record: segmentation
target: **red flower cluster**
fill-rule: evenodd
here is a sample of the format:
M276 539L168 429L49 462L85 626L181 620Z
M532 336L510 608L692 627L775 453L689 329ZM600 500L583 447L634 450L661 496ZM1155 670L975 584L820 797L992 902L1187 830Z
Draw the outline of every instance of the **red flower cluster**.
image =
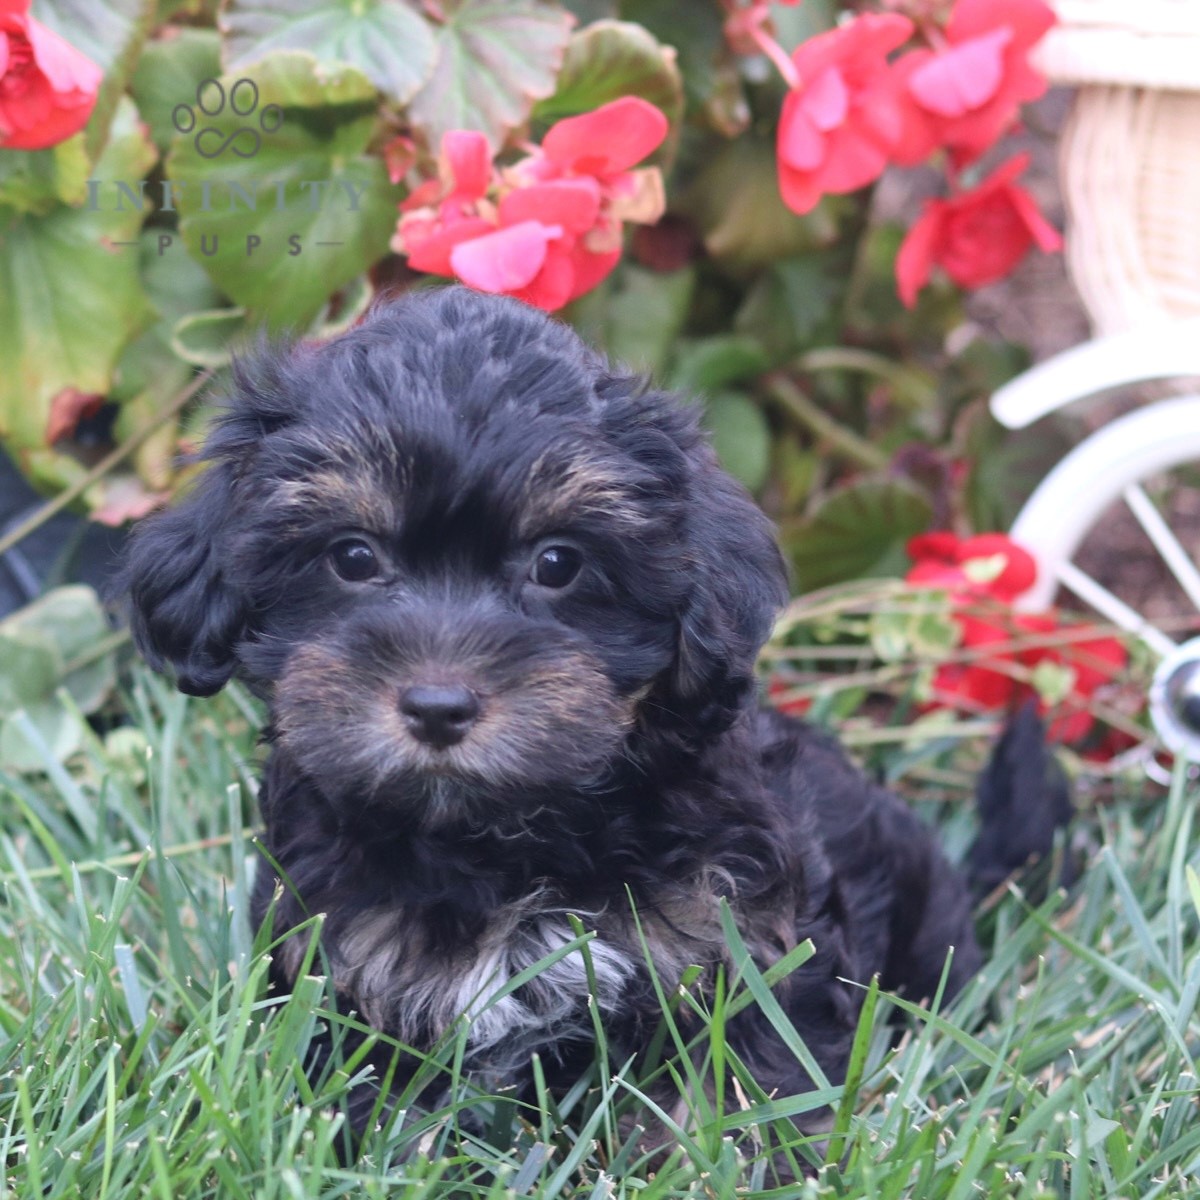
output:
M910 38L913 27L908 18L895 14L864 14L851 22L802 43L791 56L795 77L783 106L776 140L780 187L784 202L796 213L810 212L825 193L846 194L869 184L883 172L902 133L902 111L896 79L886 56Z
M940 266L955 283L964 288L978 288L1005 277L1034 245L1046 252L1061 249L1062 237L1044 218L1029 193L1012 182L1028 165L1028 155L1019 155L1005 163L975 189L941 200L929 200L902 243L895 264L900 297L909 308L915 304L918 291L927 283L934 266Z
M1123 643L1112 637L1095 637L1043 646L1019 647L1013 644L1037 635L1050 635L1067 628L1078 635L1080 626L1061 627L1055 613L1013 613L1010 604L1035 582L1037 567L1031 555L1003 534L985 534L961 540L949 531L919 535L907 544L914 565L905 578L911 583L948 591L964 649L984 651L970 662L942 664L933 679L934 704L965 708L974 712L1016 708L1032 695L1042 711L1053 710L1049 736L1065 742L1078 742L1090 732L1095 721L1086 704L1099 687L1115 679L1128 661ZM1030 671L1048 663L1069 673L1066 694L1052 706L1029 684L1014 677L1013 666ZM995 647L994 655L985 653L988 646Z
M438 177L419 185L405 202L392 246L417 270L456 278L481 291L511 295L551 312L598 285L620 259L623 222L654 223L665 207L660 175L657 168L631 169L660 145L668 132L668 120L656 106L629 95L589 113L559 121L527 156L508 168L495 168L485 136L471 131L454 131L443 136Z
M786 204L799 215L811 211L824 195L850 193L874 181L890 162L911 167L944 148L957 190L957 171L976 160L1016 123L1020 105L1043 94L1046 80L1028 63L1028 53L1056 20L1045 0L956 0L943 29L931 21L926 0L892 0L892 8L910 8L918 22L900 13L867 13L801 44L789 58L770 35L766 5L725 0L731 11L725 28L735 50L760 49L775 62L789 86L777 131L777 161L781 194ZM1005 276L1034 244L1044 250L1059 249L1062 240L1040 215L1031 196L1011 182L1026 164L1014 158L980 186L931 203L906 242L898 276L902 298L910 307L936 264L962 287L979 287ZM890 61L888 56L918 34L925 43Z
M0 148L34 150L55 145L81 130L90 118L103 74L98 66L59 36L28 15L29 0L0 0Z
M1043 0L957 0L943 31L931 31L932 47L915 49L895 63L903 109L903 131L892 156L900 165L915 165L943 146L959 167L983 155L1016 121L1021 104L1038 98L1046 91L1046 80L1027 62L1028 53L1055 23L1055 15Z

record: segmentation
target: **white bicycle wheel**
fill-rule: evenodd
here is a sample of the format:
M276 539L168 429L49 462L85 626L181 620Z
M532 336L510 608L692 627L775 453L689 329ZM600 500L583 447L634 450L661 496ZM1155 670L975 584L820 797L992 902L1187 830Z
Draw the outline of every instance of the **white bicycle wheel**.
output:
M1023 507L1010 532L1014 540L1031 550L1039 565L1039 581L1017 602L1020 608L1034 612L1049 607L1062 587L1102 616L1144 641L1161 659L1151 691L1151 713L1156 729L1169 748L1200 759L1200 638L1177 644L1176 638L1077 565L1075 556L1090 533L1102 532L1112 506L1124 502L1196 613L1200 615L1200 575L1191 552L1182 544L1147 491L1146 484L1169 471L1200 462L1200 394L1154 403L1109 423L1083 441L1050 472Z

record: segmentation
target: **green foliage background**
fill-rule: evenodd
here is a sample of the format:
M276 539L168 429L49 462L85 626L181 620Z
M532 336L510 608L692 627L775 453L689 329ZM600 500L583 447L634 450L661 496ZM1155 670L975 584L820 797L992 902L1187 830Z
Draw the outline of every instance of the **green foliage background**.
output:
M137 515L177 483L177 453L203 438L203 401L178 416L171 405L199 367L223 369L230 349L260 326L322 336L352 320L375 292L419 283L388 248L404 187L389 180L382 151L399 133L412 138L427 168L446 128L480 128L500 154L556 120L630 93L653 101L671 118L671 135L656 160L665 173L669 213L657 228L638 230L618 272L563 315L616 357L703 403L720 455L780 523L800 591L841 579L896 572L905 539L934 519L1002 529L1063 442L1053 429L1004 435L986 413L985 396L1025 363L1021 349L962 334L961 298L947 285L928 288L914 313L897 301L891 272L901 230L871 221L871 194L830 198L804 219L784 208L775 183L774 132L784 87L762 60L731 54L716 0L679 5L658 0L351 0L97 0L36 0L32 12L97 60L108 72L94 119L85 132L48 152L0 152L0 442L39 489L81 488L80 504L113 520ZM84 455L69 437L78 397L103 397L115 445L157 422L156 433L104 480L85 479ZM204 157L179 126L179 105L189 105L215 145L278 104L284 117L255 155ZM831 26L840 10L831 0L772 8L785 47ZM205 115L199 84L217 75L228 92L240 78L255 83L257 113ZM140 211L115 183L145 194Z

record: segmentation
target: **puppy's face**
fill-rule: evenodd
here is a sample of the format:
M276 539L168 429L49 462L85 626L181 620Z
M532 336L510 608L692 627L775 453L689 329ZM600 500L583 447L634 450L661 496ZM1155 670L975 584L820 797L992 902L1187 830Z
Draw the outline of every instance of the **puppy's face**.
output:
M636 738L700 739L729 724L746 698L753 658L783 592L779 558L761 514L717 467L688 407L614 373L566 328L514 303L451 289L382 307L362 326L327 346L277 349L240 366L232 408L209 442L211 465L192 496L171 512L143 523L127 568L137 641L152 662L171 664L183 690L209 694L237 671L270 700L276 737L324 794L340 806L409 805L431 822L460 816L464 806L531 804L548 791L599 787Z

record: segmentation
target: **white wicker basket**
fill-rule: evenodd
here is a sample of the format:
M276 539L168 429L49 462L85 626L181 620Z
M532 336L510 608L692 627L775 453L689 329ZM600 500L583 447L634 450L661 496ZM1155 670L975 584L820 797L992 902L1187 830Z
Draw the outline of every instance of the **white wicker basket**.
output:
M1070 269L1098 332L1115 332L1162 318L1200 315L1200 0L1055 0L1060 22L1038 48L1037 61L1052 82L1080 85L1072 115L1061 140L1062 172L1069 219L1067 250Z

